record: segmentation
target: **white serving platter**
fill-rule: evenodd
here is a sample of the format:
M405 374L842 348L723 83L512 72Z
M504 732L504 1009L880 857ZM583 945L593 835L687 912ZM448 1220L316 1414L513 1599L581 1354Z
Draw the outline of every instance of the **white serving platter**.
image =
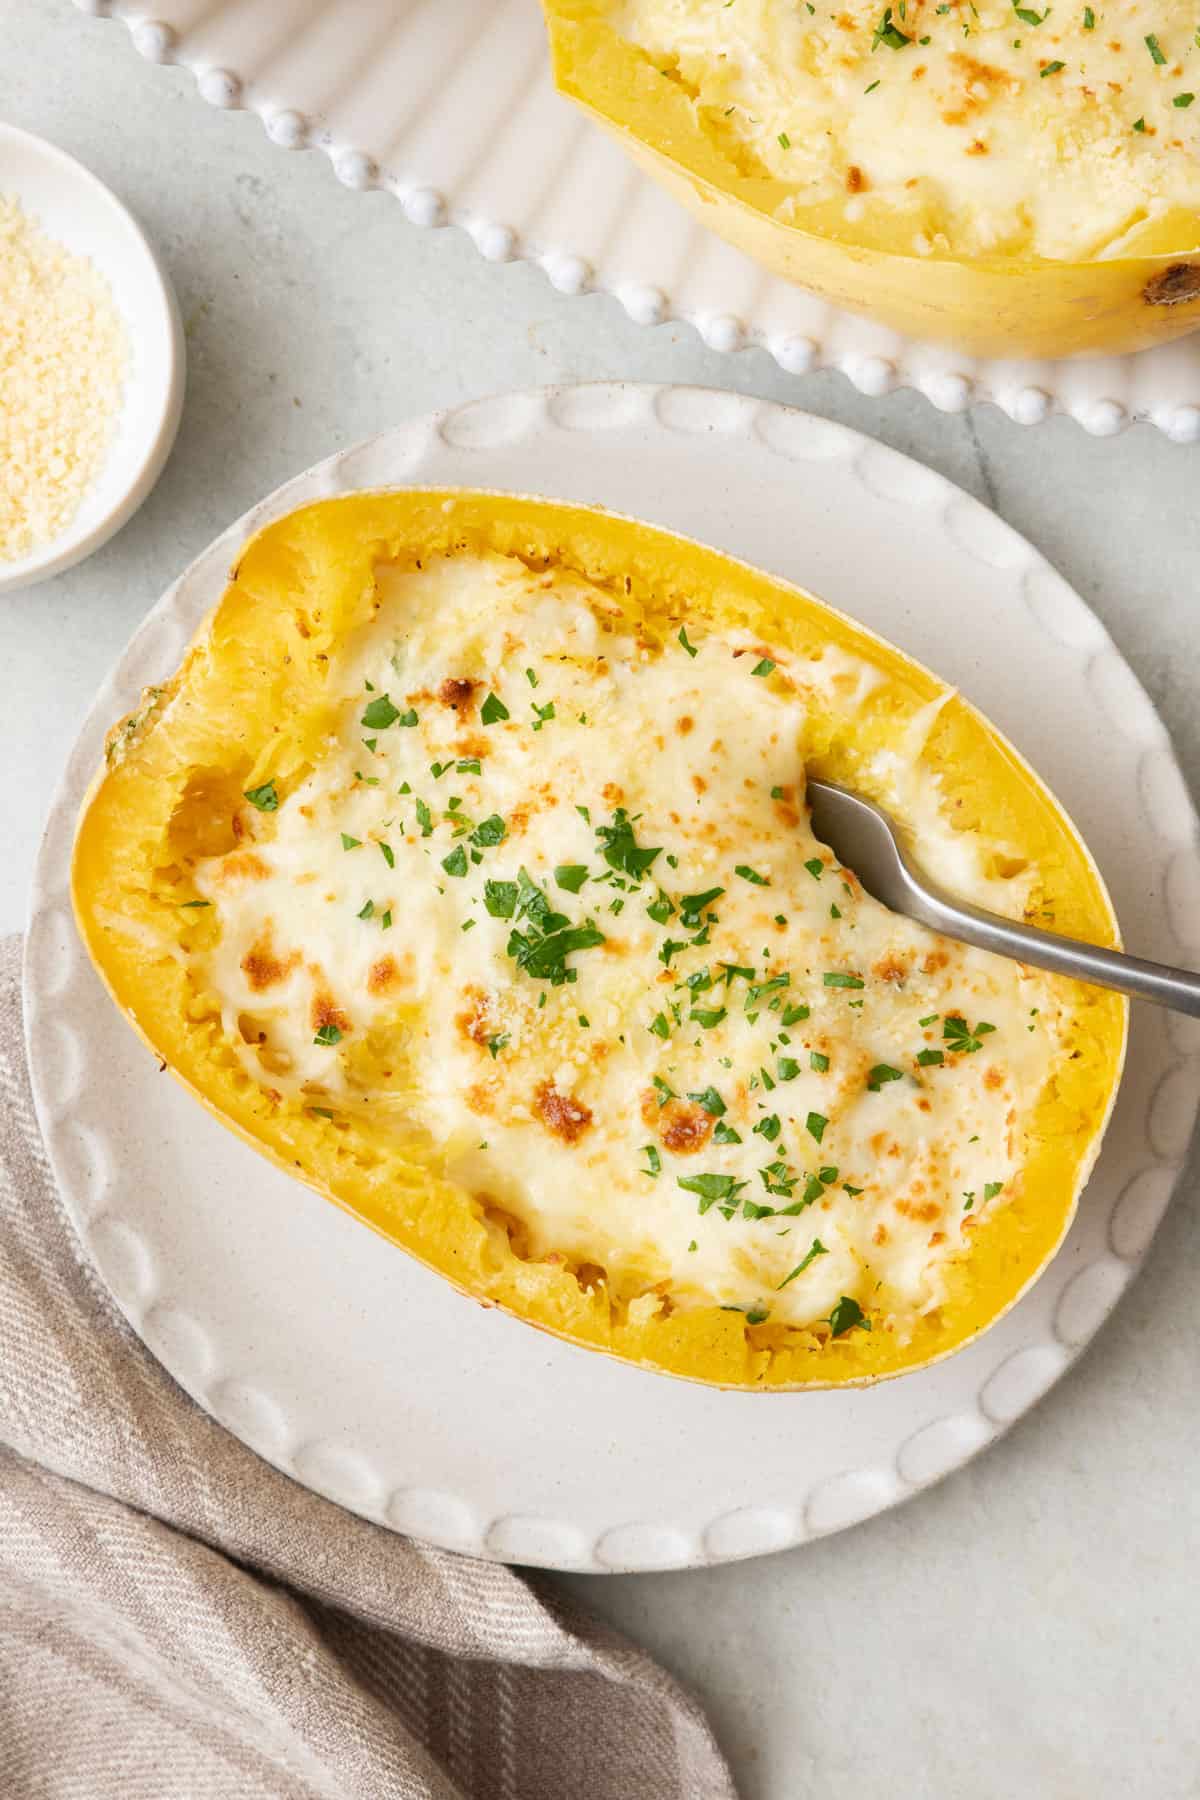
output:
M835 423L729 392L617 385L523 391L418 420L335 456L277 491L215 541L148 616L85 721L49 821L33 889L25 978L29 1043L38 1112L59 1186L87 1253L135 1329L198 1402L276 1466L356 1512L447 1547L510 1561L596 1571L692 1566L762 1553L840 1529L913 1495L984 1448L1050 1388L1101 1325L1142 1259L1182 1165L1200 1098L1200 1027L1149 1008L1135 1009L1127 1071L1106 1143L1065 1246L1040 1282L990 1333L944 1363L866 1391L771 1394L724 1393L622 1365L479 1306L237 1141L164 1075L106 998L74 931L67 884L74 822L109 724L133 705L142 687L170 672L220 592L243 538L269 518L315 497L384 484L483 486L609 506L696 537L805 585L934 667L991 716L1058 792L1091 843L1135 950L1172 961L1200 959L1200 874L1196 818L1159 717L1094 615L1028 543L973 499L918 464Z
M788 372L835 366L868 396L914 387L948 413L988 399L1025 424L1065 411L1096 436L1112 435L1134 420L1150 420L1177 442L1200 442L1200 334L1138 355L1051 361L986 361L911 340L840 311L775 278L706 230L628 161L617 145L553 90L539 0L77 0L83 11L125 22L135 46L149 61L179 63L193 71L200 94L216 107L252 109L283 149L319 148L347 187L389 189L416 225L461 225L488 259L533 261L563 293L610 292L639 323L688 320L717 351L763 345Z

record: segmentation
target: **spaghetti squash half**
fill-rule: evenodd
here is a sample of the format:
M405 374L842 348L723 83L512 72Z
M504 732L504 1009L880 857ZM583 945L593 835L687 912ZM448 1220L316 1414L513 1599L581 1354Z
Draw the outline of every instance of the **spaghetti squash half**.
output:
M1098 1147L1119 1077L1127 1012L1121 999L948 942L875 904L810 832L806 769L873 794L909 825L931 872L986 906L1110 944L1116 924L1096 867L1056 801L991 725L934 676L805 592L646 524L566 505L474 492L407 491L322 500L270 525L246 546L225 595L176 672L115 727L77 834L73 888L81 933L116 1002L180 1081L248 1142L473 1295L573 1341L657 1370L743 1388L864 1382L918 1367L968 1341L1012 1304L1059 1245Z
M949 340L976 354L1049 357L1134 350L1176 337L1200 325L1200 39L1191 0L1114 0L1102 7L1023 7L1014 0L904 0L891 6L860 0L819 7L792 0L543 0L557 86L614 133L627 151L708 226L778 275L915 337Z

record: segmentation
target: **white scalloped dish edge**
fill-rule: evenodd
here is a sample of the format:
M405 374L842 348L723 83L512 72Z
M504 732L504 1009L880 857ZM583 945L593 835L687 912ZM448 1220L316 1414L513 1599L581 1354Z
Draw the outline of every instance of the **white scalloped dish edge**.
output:
M1038 423L1059 410L1096 436L1110 436L1137 420L1150 421L1177 443L1200 443L1200 334L1132 356L1050 361L987 361L912 340L833 308L767 273L695 222L551 87L540 8L534 0L416 0L166 0L75 0L82 11L123 21L144 59L188 67L203 98L217 108L248 108L282 149L322 149L347 188L382 188L398 196L410 221L425 227L456 225L467 231L485 259L534 262L565 295L599 291L615 296L637 323L687 321L715 351L763 346L788 373L835 367L870 398L912 387L946 413L991 400L1018 423Z
M447 1547L505 1560L594 1571L683 1567L763 1553L845 1527L924 1488L991 1442L1057 1380L1106 1317L1143 1257L1181 1168L1200 1099L1200 1025L1146 1008L1135 1011L1127 1070L1109 1134L1065 1246L1039 1282L990 1332L943 1363L866 1391L770 1395L723 1393L613 1363L477 1306L237 1142L168 1082L104 997L73 929L67 880L74 821L109 723L178 658L221 590L238 545L269 518L320 495L391 484L484 486L606 505L702 539L811 587L958 683L1042 770L1086 834L1141 951L1175 961L1200 957L1200 873L1196 817L1159 718L1094 615L1026 543L986 509L927 469L836 424L774 405L707 390L611 385L526 391L431 416L339 454L283 487L215 541L149 615L88 716L52 811L35 877L26 965L27 1028L38 1113L64 1200L87 1251L134 1328L197 1401L276 1466L355 1512Z

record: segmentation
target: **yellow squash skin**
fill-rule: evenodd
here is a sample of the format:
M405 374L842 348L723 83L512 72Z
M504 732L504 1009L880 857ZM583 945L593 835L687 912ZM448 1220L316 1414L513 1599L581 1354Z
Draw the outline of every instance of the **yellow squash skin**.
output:
M270 525L246 547L225 594L176 671L110 732L107 757L82 811L74 856L73 893L80 932L115 1002L176 1078L246 1142L448 1278L458 1289L563 1337L642 1366L728 1387L769 1390L870 1382L924 1365L964 1344L1003 1314L1047 1263L1065 1234L1108 1118L1123 1061L1127 1008L1116 996L1077 986L1069 1055L1037 1101L1031 1154L1021 1191L979 1225L969 1255L951 1268L948 1302L903 1344L883 1331L853 1331L832 1341L826 1329L757 1324L715 1306L670 1312L657 1298L614 1301L603 1282L582 1287L569 1265L521 1260L476 1197L446 1178L428 1145L384 1137L358 1117L322 1117L252 1081L224 1037L216 997L199 992L183 956L219 928L211 911L187 908L194 862L233 846L233 816L244 790L273 779L283 799L311 767L333 716L326 674L340 644L372 615L376 564L454 552L515 554L534 568L565 567L601 584L644 635L659 641L692 619L720 629L740 626L801 654L832 645L869 658L885 675L861 729L814 719L806 748L811 769L870 791L869 763L884 747L901 743L912 717L947 690L931 673L806 593L706 548L642 524L580 507L486 493L415 491L365 494L317 502ZM957 825L1021 847L1041 878L1029 904L1053 913L1057 929L1108 944L1117 940L1112 908L1091 857L1062 809L1007 742L957 696L943 706L921 756L939 771Z
M950 342L974 355L1050 358L1134 351L1169 341L1200 327L1200 219L1192 212L1167 214L1147 223L1127 255L1081 262L1002 258L972 260L906 254L876 228L852 228L833 208L811 209L807 229L774 216L790 191L781 180L742 173L704 131L688 93L606 22L602 0L543 0L557 87L611 131L629 154L707 226L772 272L838 306L866 316L912 337Z

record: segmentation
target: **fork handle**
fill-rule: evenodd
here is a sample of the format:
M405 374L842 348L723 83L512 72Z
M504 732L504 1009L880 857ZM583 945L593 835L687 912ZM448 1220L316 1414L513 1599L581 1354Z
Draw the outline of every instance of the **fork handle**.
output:
M1200 974L1057 935L1040 928L1007 920L931 887L925 879L918 886L902 856L909 883L912 916L948 937L1063 975L1149 1001L1187 1015L1200 1016Z

